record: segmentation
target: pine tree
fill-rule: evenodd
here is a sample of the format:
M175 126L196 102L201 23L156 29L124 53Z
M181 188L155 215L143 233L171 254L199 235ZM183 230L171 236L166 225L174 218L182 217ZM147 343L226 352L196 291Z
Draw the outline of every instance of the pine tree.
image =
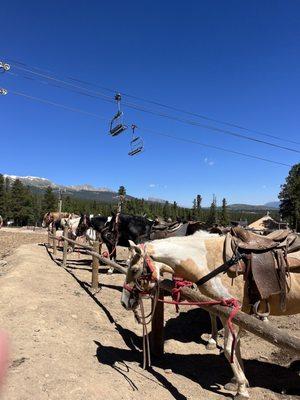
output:
M289 172L285 182L281 187L281 190L279 194L280 204L280 212L283 218L287 219L289 222L291 227L298 231L300 226L300 163L293 166Z
M2 217L2 218L4 217L5 209L5 183L4 178L2 174L0 174L0 214Z
M198 194L196 198L196 207L199 212L201 209L202 196Z
M223 198L222 203L222 208L220 218L220 224L225 227L228 226L229 222L229 219L227 211L227 203L225 198Z
M34 214L33 199L31 194L28 188L24 186L20 180L16 179L13 183L11 189L11 195L10 206L13 220L15 225L22 226L34 222L35 218Z
M44 214L47 212L49 212L57 210L57 199L53 192L52 188L49 186L48 186L45 191L42 202L42 214Z
M217 203L215 195L213 195L213 200L211 204L208 216L207 221L206 220L208 226L212 226L216 224L217 224Z
M163 210L163 218L166 219L170 217L170 205L168 201L167 200L164 204L163 208L162 212Z
M118 195L121 196L126 196L126 190L124 186L120 186L118 190Z

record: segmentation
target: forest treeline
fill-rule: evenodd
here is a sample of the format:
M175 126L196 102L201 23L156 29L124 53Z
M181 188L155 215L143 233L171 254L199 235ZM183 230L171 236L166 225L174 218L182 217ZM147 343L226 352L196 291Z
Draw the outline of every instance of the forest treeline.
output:
M178 206L177 202L150 202L143 199L126 199L126 190L124 186L119 187L119 195L125 196L125 200L122 206L123 212L135 215L144 215L150 218L160 217L165 219L198 220L205 222L210 226L214 224L218 224L226 226L232 221L238 221L242 220L250 223L256 220L265 214L265 211L246 212L228 209L226 199L223 199L221 205L218 206L216 197L214 195L210 208L202 207L202 196L198 194L192 203L192 208ZM40 225L43 215L49 211L56 211L58 208L58 198L56 193L54 193L51 187L46 188L44 194L38 194L31 192L30 187L24 186L19 179L12 180L0 174L0 214L5 222L12 220L15 226L36 225ZM67 195L62 198L63 202L62 211L71 212L78 214L84 213L93 214L100 214L108 216L117 210L116 204L110 203L104 203L99 201L78 199ZM291 215L285 210L284 218L294 219L297 224L297 217ZM275 219L279 220L279 215L276 211L270 213ZM291 212L293 212L291 203L287 203ZM286 197L287 188L281 196Z

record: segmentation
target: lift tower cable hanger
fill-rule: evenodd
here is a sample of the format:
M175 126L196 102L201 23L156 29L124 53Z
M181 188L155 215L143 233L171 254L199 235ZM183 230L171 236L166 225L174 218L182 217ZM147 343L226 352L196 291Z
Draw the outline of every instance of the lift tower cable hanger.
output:
M121 96L118 92L115 96L115 99L117 103L118 110L114 117L112 119L110 125L110 132L111 136L117 136L128 128L127 125L123 124L122 118L123 116L123 112L121 109Z

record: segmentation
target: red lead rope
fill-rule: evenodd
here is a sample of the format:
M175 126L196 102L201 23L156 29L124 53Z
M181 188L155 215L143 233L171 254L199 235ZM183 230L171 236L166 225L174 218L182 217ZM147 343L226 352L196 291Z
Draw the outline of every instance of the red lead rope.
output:
M191 287L194 283L187 281L185 281L179 278L174 278L175 286L172 290L172 296L173 300L171 301L158 299L158 301L168 304L173 304L176 306L176 310L178 313L180 305L187 306L199 306L220 305L233 308L232 309L229 316L227 320L227 325L230 332L233 338L231 350L231 357L230 362L233 363L233 359L236 345L236 340L237 340L232 321L233 319L240 309L240 306L237 299L233 298L227 299L214 300L203 302L192 302L180 301L181 293L181 288L186 287Z

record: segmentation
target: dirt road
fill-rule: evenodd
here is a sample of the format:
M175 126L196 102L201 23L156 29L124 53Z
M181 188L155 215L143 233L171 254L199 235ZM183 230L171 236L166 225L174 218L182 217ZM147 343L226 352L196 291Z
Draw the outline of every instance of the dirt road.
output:
M9 267L6 273L0 277L0 301L1 305L0 326L10 333L11 345L11 363L2 399L7 400L50 400L149 399L219 399L232 398L232 393L224 391L223 386L231 377L230 368L226 360L215 351L206 351L201 335L209 329L207 314L199 309L184 310L177 316L172 306L166 306L165 355L162 360L153 360L153 370L144 372L140 366L141 358L141 328L134 322L132 314L121 308L120 293L124 277L116 273L112 276L101 274L102 289L94 298L89 292L91 273L83 258L72 257L67 270L62 269L49 256L44 246L33 243L20 246L7 260ZM287 354L251 335L247 335L243 341L243 355L245 359L246 373L251 385L250 394L252 399L291 399L300 398L300 376L286 367L292 358ZM300 336L300 319L296 317L271 320L278 326Z

